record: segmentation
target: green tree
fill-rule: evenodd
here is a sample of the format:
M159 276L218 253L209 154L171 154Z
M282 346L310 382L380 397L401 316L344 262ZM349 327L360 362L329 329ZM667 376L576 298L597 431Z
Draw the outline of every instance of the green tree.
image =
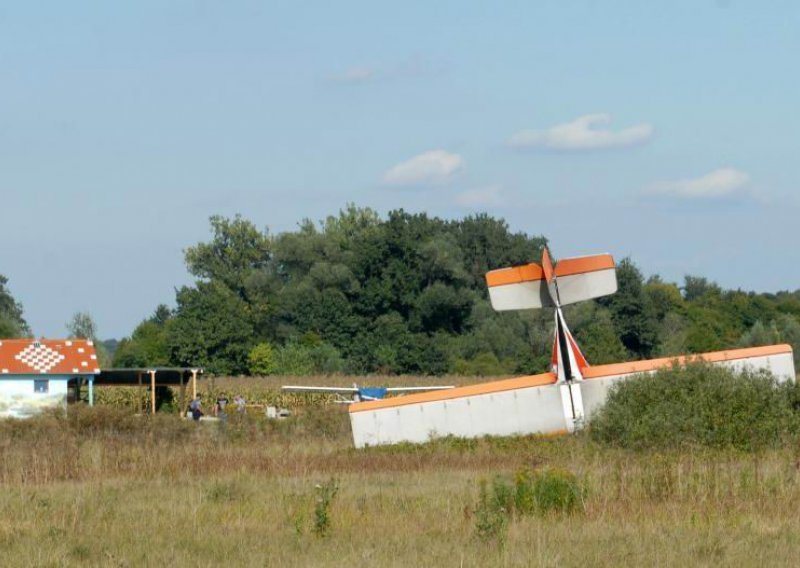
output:
M113 359L115 367L167 366L171 364L169 344L169 328L171 324L172 314L168 307L161 303L156 309L151 317L141 322L135 329L130 338L124 338L118 345Z
M197 287L182 287L176 295L177 306L174 317L169 327L168 339L171 360L178 364L188 366L201 366L214 374L236 374L247 373L247 357L253 343L253 327L248 317L248 306L239 296L219 282L198 282Z
M800 323L796 317L787 314L783 314L777 317L776 323L779 335L779 342L791 344L793 350L796 370L800 370Z
M707 278L689 275L685 275L683 291L686 301L693 302L701 299L708 295L719 295L721 291L720 287L716 283L709 282Z
M609 311L602 308L594 309L593 318L576 329L575 337L589 363L594 364L604 364L620 362L628 359L629 355L615 330Z
M4 276L0 274L0 338L13 338L30 336L31 332L29 327L23 316L23 309L21 304L15 300L7 287L8 279Z
M97 326L91 314L87 312L76 312L66 325L68 333L71 338L95 340L97 336Z
M91 340L94 344L95 349L100 367L107 367L111 365L111 358L102 341L98 339L97 325L89 312L79 312L74 313L72 318L65 324L70 338Z
M621 261L617 267L618 290L615 294L598 299L597 302L610 310L611 318L618 336L626 348L640 358L649 357L655 350L657 343L657 322L656 313L649 298L644 291L642 274L638 268L628 257Z
M258 230L252 223L237 215L233 220L218 216L211 216L210 221L213 233L213 237L210 243L200 243L185 250L185 258L188 269L192 275L211 281L219 282L241 297L245 298L247 289L246 282L252 273L267 266L270 260L270 241L267 235Z

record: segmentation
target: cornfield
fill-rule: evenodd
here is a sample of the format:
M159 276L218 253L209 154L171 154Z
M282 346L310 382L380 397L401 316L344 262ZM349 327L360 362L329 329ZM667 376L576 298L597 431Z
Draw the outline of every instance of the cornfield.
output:
M393 387L404 386L460 385L492 380L485 377L449 377L445 378L413 376L371 376L367 377L335 376L271 377L211 377L198 380L197 386L198 392L206 407L222 395L231 401L239 394L246 400L249 412L255 412L264 407L269 406L291 409L315 407L333 403L337 398L334 394L310 393L286 393L281 390L282 385L349 387L355 384ZM99 387L95 389L95 404L124 408L145 409L150 403L150 391L148 385L140 387ZM169 408L177 408L180 400L180 389L176 387L169 387L174 402ZM185 403L188 404L191 396L191 389L187 386Z

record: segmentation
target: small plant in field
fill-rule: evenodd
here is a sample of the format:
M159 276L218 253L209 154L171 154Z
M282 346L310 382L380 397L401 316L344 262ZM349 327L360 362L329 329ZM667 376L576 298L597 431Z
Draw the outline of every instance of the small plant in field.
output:
M520 470L515 477L514 503L516 512L521 515L532 514L542 515L552 513L570 514L583 511L584 507L586 492L585 486L577 476L570 471L555 469L546 469L538 471Z
M475 525L478 537L485 542L494 541L500 546L504 544L512 510L506 496L510 494L511 490L500 477L493 479L491 489L486 479L481 479L478 502L474 510Z
M331 479L325 483L316 486L317 495L314 510L314 523L312 529L313 533L319 537L325 537L329 533L331 522L330 508L338 492L338 481L334 478Z
M509 522L515 516L558 514L572 514L584 511L586 492L585 484L571 472L564 470L548 469L536 471L524 469L517 472L512 483L499 476L495 477L490 485L485 479L480 481L480 486L478 502L473 512L478 536L485 541L495 541L503 545Z
M216 481L210 486L206 492L206 498L211 502L217 503L232 502L240 498L242 493L241 489L235 481Z

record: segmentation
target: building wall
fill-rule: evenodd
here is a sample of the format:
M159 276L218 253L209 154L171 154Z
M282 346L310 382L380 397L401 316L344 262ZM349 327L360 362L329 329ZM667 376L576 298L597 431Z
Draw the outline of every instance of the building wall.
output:
M24 418L37 414L46 409L62 407L66 409L68 380L74 377L55 375L6 375L0 378L0 417L5 418L9 417ZM47 381L48 393L35 392L35 381Z

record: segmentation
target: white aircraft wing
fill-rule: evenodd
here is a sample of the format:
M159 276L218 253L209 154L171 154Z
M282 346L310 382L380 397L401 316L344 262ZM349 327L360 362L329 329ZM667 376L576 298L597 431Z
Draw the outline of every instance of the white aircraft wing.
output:
M386 388L386 393L394 393L417 392L423 392L441 390L452 389L455 387L451 385L447 386L431 386L409 387L394 387Z
M343 394L349 394L358 393L359 389L356 387L337 387L303 386L296 386L291 385L287 386L281 386L282 390L286 392L303 393L320 393Z

